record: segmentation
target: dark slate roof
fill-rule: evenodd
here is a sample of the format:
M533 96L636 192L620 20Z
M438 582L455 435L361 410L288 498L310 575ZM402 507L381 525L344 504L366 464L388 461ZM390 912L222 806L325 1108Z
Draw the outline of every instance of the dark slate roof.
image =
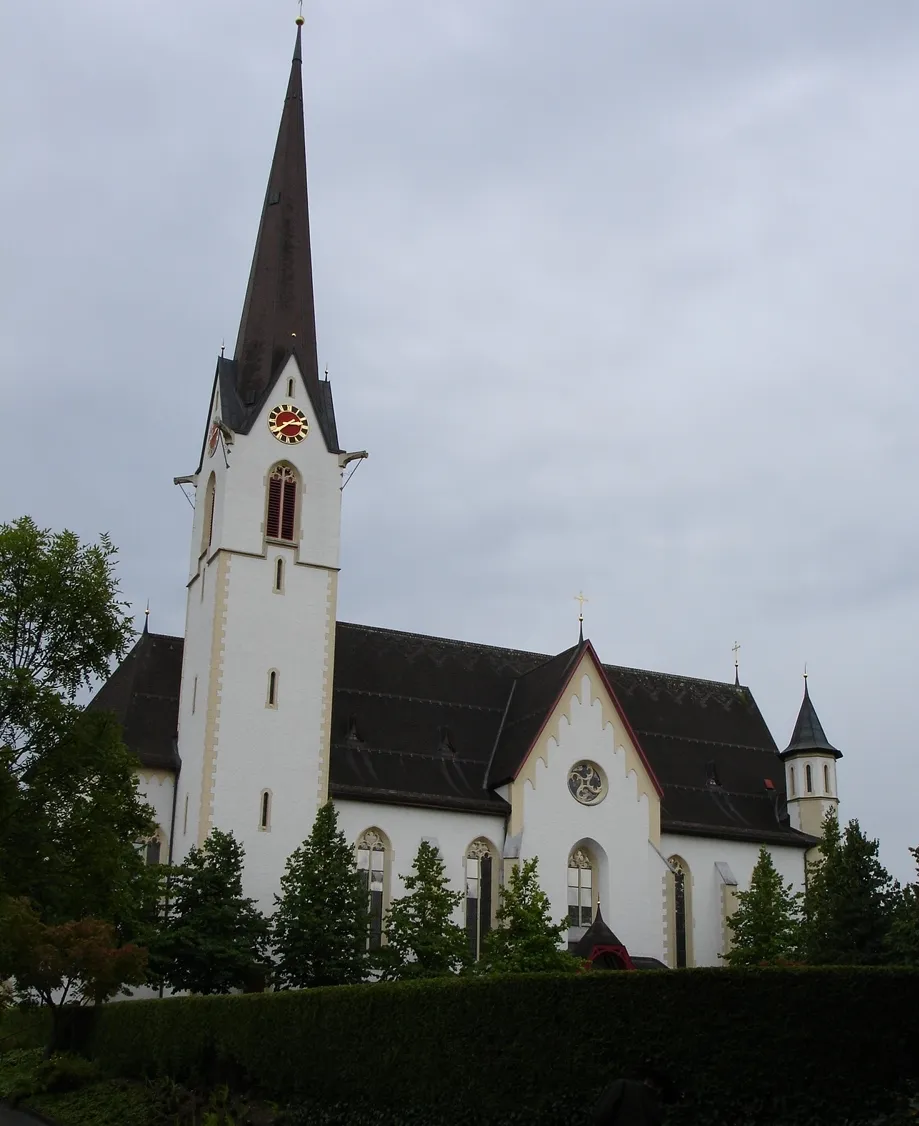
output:
M624 945L606 923L598 906L594 919L581 938L575 942L569 944L569 951L578 957L586 959L590 958L595 948L599 946L611 946L624 948Z
M809 695L806 679L804 697L789 745L782 753L783 758L798 753L813 751L831 753L838 760L843 754L829 743Z
M88 708L113 712L122 725L126 744L146 767L176 770L178 763L176 745L183 642L181 638L150 633L145 630L130 652L91 701Z
M583 650L580 645L554 656L345 623L337 624L331 737L330 790L333 797L505 814L509 806L491 789L514 774ZM809 847L812 839L790 828L785 810L784 768L772 738L748 688L731 684L607 665L603 669L662 791L662 830L667 831ZM176 729L182 639L147 635L92 702L126 718L126 740L147 765L167 761Z
M331 404L327 386L324 390L319 379L307 190L306 156L303 113L301 30L298 26L295 50L257 236L233 360L224 362L223 371L230 377L238 411L230 404L228 412L241 416L236 424L224 415L225 423L240 432L247 432L293 350L329 449L339 451L330 420ZM233 398L222 387L222 400L226 403Z

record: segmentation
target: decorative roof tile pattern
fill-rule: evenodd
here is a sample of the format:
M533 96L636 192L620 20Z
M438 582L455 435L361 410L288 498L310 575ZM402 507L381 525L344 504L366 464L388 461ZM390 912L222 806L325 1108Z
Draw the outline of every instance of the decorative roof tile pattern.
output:
M493 789L515 774L583 648L579 645L553 656L345 623L337 624L329 788L333 797L506 814L509 806ZM812 839L789 828L785 807L784 769L774 741L748 688L729 684L607 665L603 669L663 791L662 830L808 847ZM90 705L112 709L125 726L126 741L145 765L166 765L174 760L182 639L145 634Z

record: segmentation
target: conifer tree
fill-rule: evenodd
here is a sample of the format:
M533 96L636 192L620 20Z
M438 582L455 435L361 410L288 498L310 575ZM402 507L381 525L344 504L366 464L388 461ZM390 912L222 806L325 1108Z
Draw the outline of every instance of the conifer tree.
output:
M170 986L174 993L183 990L202 994L223 993L246 986L265 963L269 925L252 900L242 895L243 848L231 833L213 829L201 848L192 848L183 864L174 869L170 877L170 904L160 932L149 940L150 964L154 979Z
M282 895L275 897L277 909L273 919L272 935L276 962L275 978L282 987L296 988L356 983L364 980L368 973L367 956L368 914L367 893L354 864L354 850L338 827L338 814L329 801L318 812L310 835L289 858L281 881Z
M537 876L538 859L534 857L520 866L514 866L507 885L500 888L500 903L497 913L498 926L487 934L481 959L477 967L479 972L533 972L576 971L581 962L559 947L569 926L567 918L556 924L551 923L549 898L539 887Z
M385 981L448 975L459 972L469 961L468 939L464 929L452 921L453 913L462 901L462 893L449 891L443 862L436 848L427 841L422 841L416 854L411 875L401 876L408 893L392 902L385 927L387 943L379 951L375 960Z
M731 966L746 965L779 964L796 956L800 940L800 894L792 894L792 883L785 884L775 867L770 852L762 846L752 874L749 890L737 893L738 906L727 922L733 933L733 946L723 959Z
M915 882L904 887L893 912L889 942L889 950L891 959L894 963L919 966L919 847L910 850L916 862L917 870L917 878Z
M898 895L897 887L878 859L878 842L867 839L856 820L852 820L841 831L835 810L830 809L825 818L820 846L821 857L817 862L808 866L808 883L804 899L803 949L808 963L846 965L882 963L888 959L889 934L894 906Z

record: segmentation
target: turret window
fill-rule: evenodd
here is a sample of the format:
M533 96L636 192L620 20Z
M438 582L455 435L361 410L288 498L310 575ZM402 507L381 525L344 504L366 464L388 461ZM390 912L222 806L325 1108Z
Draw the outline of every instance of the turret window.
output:
M270 539L278 539L290 542L295 541L297 496L298 490L296 473L291 466L281 464L274 468L269 476L266 528L266 536Z
M796 789L795 770L792 765L789 769L789 779L790 797L796 797Z
M824 787L825 793L830 794L831 792L829 764L824 764L823 770L824 776Z
M273 708L277 708L278 704L278 673L276 669L271 669L268 675L268 686L266 703L266 707Z
M812 768L810 764L806 764L805 769L806 791L808 794L813 793L813 785Z

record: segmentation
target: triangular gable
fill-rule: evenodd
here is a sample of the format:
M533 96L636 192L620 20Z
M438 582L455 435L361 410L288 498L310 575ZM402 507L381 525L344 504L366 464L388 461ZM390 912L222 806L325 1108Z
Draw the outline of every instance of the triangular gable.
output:
M614 722L618 727L616 750L625 750L625 774L636 774L638 797L647 796L652 819L649 829L649 837L656 840L660 834L660 807L663 796L663 790L624 711L620 705L591 643L587 640L576 650L576 659L569 663L552 705L547 710L530 745L521 756L512 776L511 793L511 832L522 830L523 804L523 788L527 783L536 786L536 764L541 760L547 769L552 751L550 744L557 746L562 742L560 726L563 719L571 723L572 699L576 697L589 707L598 701L603 711L603 728ZM590 686L590 700L582 700L582 687L585 676Z

